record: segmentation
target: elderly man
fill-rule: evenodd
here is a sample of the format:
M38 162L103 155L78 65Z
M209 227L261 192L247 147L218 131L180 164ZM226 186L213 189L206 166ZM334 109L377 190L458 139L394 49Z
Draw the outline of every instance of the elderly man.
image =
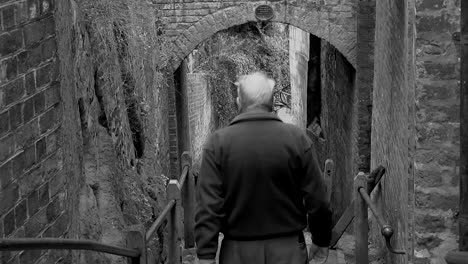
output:
M218 237L220 232L224 234L219 257L219 263L224 264L287 264L303 264L313 259L320 262L326 262L331 234L331 213L325 194L325 187L310 140L300 128L282 122L273 112L273 90L275 82L262 73L255 73L241 77L237 83L238 89L237 103L241 112L228 126L213 133L207 141L204 149L201 168L197 188L197 199L195 235L197 246L197 255L201 264L214 264L218 246ZM313 237L308 259L303 232L308 222Z

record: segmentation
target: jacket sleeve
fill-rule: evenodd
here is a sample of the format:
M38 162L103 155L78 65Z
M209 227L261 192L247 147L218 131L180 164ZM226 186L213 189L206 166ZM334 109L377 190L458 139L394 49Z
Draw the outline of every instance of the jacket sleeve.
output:
M320 170L314 148L313 148L311 143L307 138L305 146L306 146L303 157L303 162L304 170L301 186L303 193L305 206L308 213L308 223L309 229L312 235L312 239L313 243L320 247L329 247L331 238L332 224L332 214L329 206L329 202L326 197L326 189L321 170Z
M203 153L201 167L198 181L196 189L196 198L197 202L195 216L195 236L197 247L197 255L199 259L214 259L218 248L218 238L221 227L221 223L224 216L223 210L224 202L224 197L222 189L222 183L219 163L216 159L215 151L211 138L205 146Z

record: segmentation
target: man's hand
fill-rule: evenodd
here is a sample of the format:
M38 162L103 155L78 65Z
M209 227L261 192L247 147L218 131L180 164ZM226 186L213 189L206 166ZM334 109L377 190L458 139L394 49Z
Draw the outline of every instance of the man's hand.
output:
M194 262L197 264L197 263L200 264L216 264L216 260L214 259L198 259L197 257L198 262Z
M326 263L328 258L329 250L329 248L327 247L319 247L313 243L312 243L309 249L309 264L319 264Z

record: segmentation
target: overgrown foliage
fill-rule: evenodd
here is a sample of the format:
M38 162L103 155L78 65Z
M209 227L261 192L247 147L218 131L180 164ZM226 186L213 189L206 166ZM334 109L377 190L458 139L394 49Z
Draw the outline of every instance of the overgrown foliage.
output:
M163 27L156 10L146 0L82 0L78 2L86 23L88 30L93 37L92 42L94 65L96 65L96 74L97 90L113 95L118 99L123 96L125 102L119 102L115 104L126 106L123 112L127 112L127 116L113 116L118 113L111 109L102 109L106 113L101 113L105 120L103 124L118 140L126 135L125 123L129 124L131 136L134 144L134 151L130 151L125 144L117 142L118 151L128 164L134 165L134 158L130 152L135 152L135 156L139 158L143 155L144 141L143 121L150 107L150 100L146 97L153 92L147 90L156 88L155 83L163 82L162 75L155 71L155 65L164 70L163 62L167 61L163 56L167 54L163 34ZM120 93L124 95L119 97Z
M113 146L120 162L114 165L122 171L113 175L115 195L120 201L120 209L125 218L126 224L141 224L149 225L155 220L164 201L163 196L163 168L160 163L165 161L162 157L167 156L165 146L158 145L161 140L144 136L158 137L155 120L161 119L165 93L158 90L165 81L161 72L165 68L163 55L167 54L163 34L163 26L158 18L157 10L147 0L77 0L78 8L80 12L79 29L85 43L86 47L78 47L75 52L82 57L92 58L92 65L86 64L83 74L90 75L94 85L80 87L82 93L81 104L83 108L98 104L99 123L106 128L113 141ZM147 246L156 251L154 257L164 261L162 250L164 238L162 233L158 232L158 237ZM89 126L86 132L92 140L97 140L93 130L93 126ZM150 142L151 148L145 146L145 142ZM82 44L77 40L77 46ZM90 116L97 115L93 112ZM95 153L101 153L99 149Z
M235 82L238 76L256 71L261 71L272 77L276 81L275 92L275 109L283 107L290 107L289 57L289 52L288 48L289 42L287 28L285 25L274 23L249 23L219 32L200 46L198 50L197 61L199 62L194 69L195 72L203 72L209 76L213 102L214 106L219 118L219 123L221 127L226 125L237 113L237 108L235 104L236 90Z

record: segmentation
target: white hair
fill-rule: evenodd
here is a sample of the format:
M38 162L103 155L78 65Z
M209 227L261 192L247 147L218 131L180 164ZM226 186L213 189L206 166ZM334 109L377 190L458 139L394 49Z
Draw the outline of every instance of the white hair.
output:
M235 83L238 88L238 99L239 109L243 110L261 107L265 107L272 112L273 108L273 92L275 84L274 80L268 77L263 73L259 72L255 72L247 75L240 76L237 82Z

